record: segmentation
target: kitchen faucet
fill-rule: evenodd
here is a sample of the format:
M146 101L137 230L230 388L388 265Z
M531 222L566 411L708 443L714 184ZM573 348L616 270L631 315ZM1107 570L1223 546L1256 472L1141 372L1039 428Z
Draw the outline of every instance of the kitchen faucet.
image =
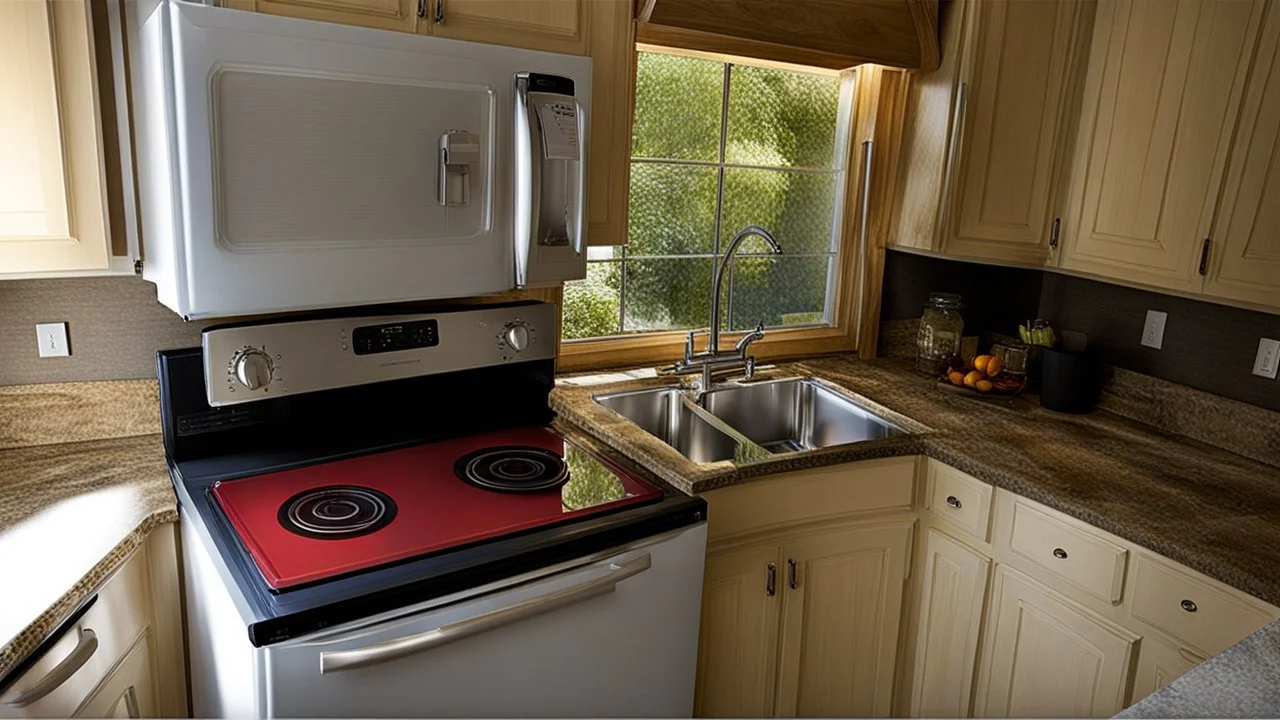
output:
M748 379L754 375L755 357L745 355L750 344L764 337L764 327L762 322L753 330L741 338L731 353L721 353L719 347L720 296L725 272L742 241L747 237L753 235L760 237L769 245L773 254L783 254L780 245L770 232L757 225L748 225L738 232L729 243L724 254L719 260L714 277L711 300L711 324L706 330L697 329L689 331L683 360L676 363L672 371L678 374L690 373L700 370L702 375L701 391L705 392L711 387L713 371L727 366L744 365ZM706 332L708 336L706 348L703 352L694 352L695 335Z

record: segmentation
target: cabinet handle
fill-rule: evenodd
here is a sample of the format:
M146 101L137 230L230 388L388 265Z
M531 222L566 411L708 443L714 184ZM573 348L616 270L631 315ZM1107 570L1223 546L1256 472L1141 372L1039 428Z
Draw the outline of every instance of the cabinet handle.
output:
M775 563L768 563L766 570L766 597L773 597L776 593L776 574L777 568Z
M797 563L792 559L787 559L789 576L788 581L789 588L794 590L798 588L797 567Z
M1068 553L1062 548L1058 547L1053 549L1052 553L1056 558L1061 559L1067 559Z
M445 0L435 0L435 5L434 22L437 24L443 24L445 16Z
M1059 246L1059 242L1061 225L1061 221L1060 217L1055 217L1052 222L1049 243L1050 248L1055 249Z
M951 507L957 509L961 509L962 505L961 501L953 495L946 497L946 503Z
M29 706L53 692L74 675L95 653L99 645L95 632L88 628L81 628L78 644L69 654L42 678L28 689L5 701L5 705L15 709L20 709Z
M1201 276L1206 276L1207 274L1211 245L1211 238L1206 237L1203 242L1198 272Z
M1189 613L1193 613L1197 611L1198 607L1196 603L1189 599L1183 599L1180 603L1181 608L1185 611Z
M426 4L426 0L418 0L417 7L417 17L421 18L425 18L427 14Z

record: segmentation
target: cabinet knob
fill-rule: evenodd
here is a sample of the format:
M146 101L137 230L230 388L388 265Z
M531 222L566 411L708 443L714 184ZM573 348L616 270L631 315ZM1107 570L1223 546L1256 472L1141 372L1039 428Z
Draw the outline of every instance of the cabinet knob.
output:
M1068 557L1068 553L1062 548L1058 547L1053 549L1052 553L1056 558L1061 559L1065 559Z
M1196 603L1189 599L1183 599L1180 604L1182 609L1187 612L1192 613L1196 612L1199 609Z
M953 508L960 509L962 505L961 501L953 495L946 497L946 503Z

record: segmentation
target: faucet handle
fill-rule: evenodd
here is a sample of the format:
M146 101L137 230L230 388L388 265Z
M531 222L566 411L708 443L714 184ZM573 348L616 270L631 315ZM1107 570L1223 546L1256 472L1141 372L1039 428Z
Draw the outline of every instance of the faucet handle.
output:
M709 333L709 329L693 329L688 331L687 336L684 357L686 364L691 363L695 354L694 345L696 335L704 333Z
M738 353L742 354L752 342L763 338L765 334L763 322L760 322L754 330L744 335L739 341L735 349Z

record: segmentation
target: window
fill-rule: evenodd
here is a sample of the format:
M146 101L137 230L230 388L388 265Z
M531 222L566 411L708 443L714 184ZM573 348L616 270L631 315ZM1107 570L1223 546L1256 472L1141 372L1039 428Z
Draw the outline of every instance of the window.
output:
M648 51L639 53L631 157L628 246L589 248L587 279L565 285L563 338L569 340L708 326L713 272L717 258L740 228L754 223L774 232L785 253L771 256L762 240L746 239L726 273L720 328L731 331L754 328L759 321L768 327L830 325L840 242L852 85L834 74L799 72Z

